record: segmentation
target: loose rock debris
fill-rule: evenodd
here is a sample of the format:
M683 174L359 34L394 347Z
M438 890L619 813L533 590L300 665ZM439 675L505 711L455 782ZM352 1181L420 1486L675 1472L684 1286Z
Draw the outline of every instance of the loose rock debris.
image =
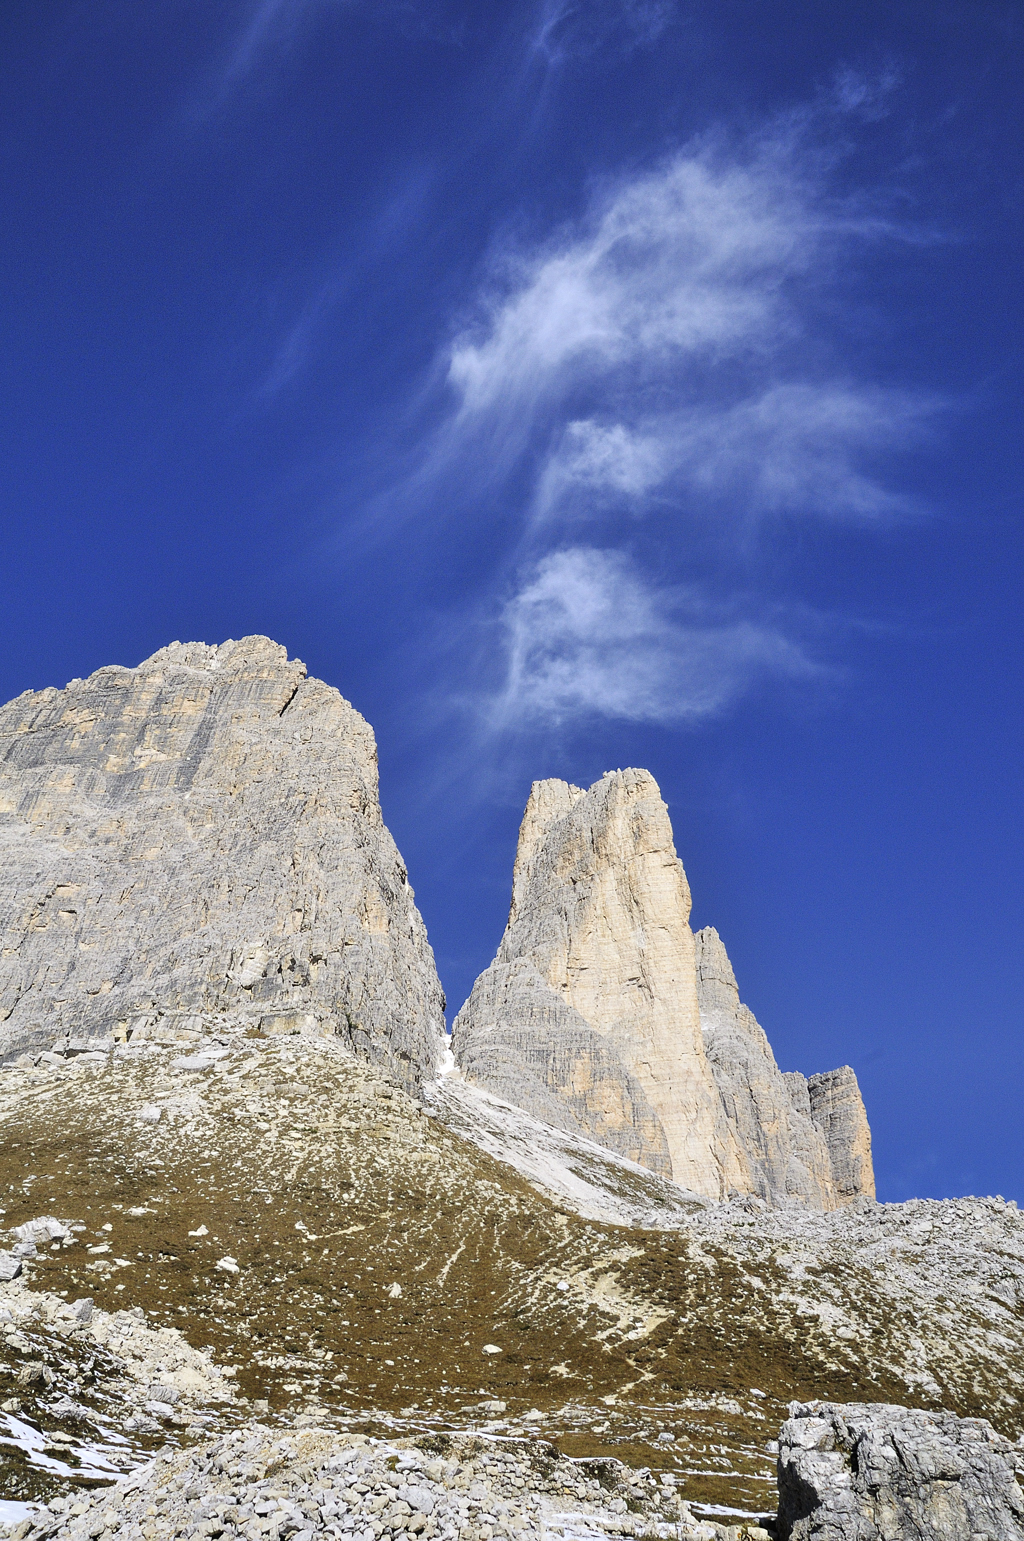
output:
M674 1478L657 1479L650 1471L630 1471L615 1460L568 1460L545 1442L497 1441L468 1437L383 1441L314 1427L286 1435L258 1424L180 1453L164 1451L144 1469L103 1493L56 1499L25 1516L11 1531L13 1541L164 1541L185 1535L217 1541L312 1540L313 1536L366 1541L530 1541L534 1538L643 1537L704 1541L722 1537L767 1541L769 1533L758 1525L728 1526L697 1519L676 1493Z

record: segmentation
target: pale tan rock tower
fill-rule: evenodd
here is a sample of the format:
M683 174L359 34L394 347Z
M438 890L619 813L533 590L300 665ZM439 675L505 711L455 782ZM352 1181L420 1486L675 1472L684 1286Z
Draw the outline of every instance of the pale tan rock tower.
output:
M867 1123L853 1073L848 1068L810 1079L780 1074L764 1033L739 998L731 966L716 932L691 933L689 887L675 847L667 808L649 771L629 769L607 774L587 791L554 779L533 784L520 832L508 925L493 964L481 975L454 1025L453 1048L464 1077L548 1121L587 1135L713 1200L750 1192L770 1203L829 1209L874 1190Z

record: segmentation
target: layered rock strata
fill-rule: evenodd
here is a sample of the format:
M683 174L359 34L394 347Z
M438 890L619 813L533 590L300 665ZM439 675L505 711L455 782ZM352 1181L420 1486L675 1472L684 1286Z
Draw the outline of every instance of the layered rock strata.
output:
M453 1027L453 1048L463 1075L536 1115L606 1145L698 1193L718 1198L732 1190L751 1191L749 1167L720 1100L701 1040L688 884L675 849L667 810L654 779L647 771L631 769L608 774L586 792L556 779L534 783L524 816L515 863L510 919L493 965L481 975Z
M698 1000L705 1051L728 1116L747 1156L755 1192L772 1205L793 1203L827 1211L860 1196L874 1197L875 1192L868 1122L854 1071L847 1067L806 1078L798 1072L780 1073L767 1037L751 1011L741 1002L734 971L718 932L711 926L695 934Z
M1024 1454L981 1418L959 1418L949 1412L926 1412L883 1404L794 1403L779 1436L779 1512L777 1534L785 1541L963 1541L986 1538L990 1541L1024 1541L1024 1498L1016 1474L1024 1471Z
M822 1129L829 1152L837 1203L842 1204L862 1195L875 1196L870 1130L864 1105L855 1073L850 1066L808 1077L807 1088L812 1120Z
M404 865L381 816L373 731L351 705L265 637L214 645L174 643L135 668L108 667L61 690L27 691L0 711L0 1056L158 1034L182 1036L226 1022L261 1029L335 1034L409 1087L434 1074L443 1050L443 999L431 952Z
M874 1196L868 1126L855 1076L848 1067L810 1078L780 1073L763 1030L740 998L734 974L718 933L711 927L693 936L689 926L690 894L664 802L649 772L633 769L608 774L587 791L554 779L533 784L520 832L508 925L493 964L480 976L454 1025L453 1048L463 1077L564 1131L588 1137L699 1194L719 1199L731 1193L756 1194L770 1204L829 1210L860 1196Z

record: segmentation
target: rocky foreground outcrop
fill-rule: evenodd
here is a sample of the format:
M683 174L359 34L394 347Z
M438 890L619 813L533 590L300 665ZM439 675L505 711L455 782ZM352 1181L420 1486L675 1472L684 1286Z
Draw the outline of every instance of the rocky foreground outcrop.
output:
M1016 1476L1024 1473L1024 1450L997 1434L987 1420L881 1404L794 1403L779 1438L779 1541L983 1541L1021 1541L1024 1536L1024 1498Z
M808 1079L780 1073L765 1034L740 999L733 970L717 932L712 927L693 936L689 926L690 892L674 845L668 812L652 775L632 768L607 774L587 791L555 779L534 783L523 820L515 864L509 921L494 962L479 978L453 1026L453 1049L464 1078L552 1125L592 1139L697 1193L720 1199L732 1194L756 1194L768 1203L828 1210L874 1192L868 1125L855 1075L848 1067Z
M0 711L0 1060L28 1050L87 1049L107 1041L182 1036L224 1025L333 1034L411 1088L435 1072L443 1050L443 999L432 954L401 858L381 818L373 731L349 702L264 636L216 645L174 643L135 668L106 667L62 690L27 691Z
M99 1535L118 1541L172 1541L175 1536L222 1537L294 1536L299 1541L325 1537L372 1541L537 1541L549 1536L649 1536L668 1526L675 1541L708 1541L729 1534L716 1524L702 1524L677 1497L673 1479L660 1484L649 1471L632 1471L615 1460L573 1462L547 1443L443 1436L383 1441L312 1426L283 1431L256 1424L178 1455L167 1452L148 1469L91 1499L57 1499L22 1522L15 1541L90 1541ZM768 1540L766 1531L745 1525L740 1535Z

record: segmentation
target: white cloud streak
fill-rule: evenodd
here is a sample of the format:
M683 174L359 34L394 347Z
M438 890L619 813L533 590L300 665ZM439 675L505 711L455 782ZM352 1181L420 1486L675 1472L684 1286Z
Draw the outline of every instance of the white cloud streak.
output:
M225 107L236 93L256 78L263 84L270 62L277 61L328 12L357 4L359 0L245 0L239 11L239 19L226 49L191 106L190 115L201 121Z
M916 513L914 500L887 487L860 465L888 449L903 450L925 437L939 402L905 391L831 381L823 385L776 384L749 398L717 407L695 402L687 411L643 420L634 426L586 419L570 422L546 459L538 482L535 511L542 518L583 505L584 512L601 496L635 505L649 494L699 499L757 516L803 514L829 518L884 519Z
M508 674L503 690L489 705L490 726L497 728L600 717L661 724L693 723L720 713L758 679L810 679L823 673L796 644L771 626L714 614L710 606L695 594L652 585L621 552L574 547L545 556L506 607L503 618L508 652Z
M773 521L796 517L877 523L918 513L911 499L888 483L888 460L922 441L941 402L857 378L822 318L842 312L833 304L857 250L870 242L916 240L860 202L830 193L831 158L814 147L814 113L808 110L739 149L710 138L600 192L586 217L532 251L504 254L474 323L456 337L445 363L453 410L434 447L434 470L448 479L461 463L464 487L483 495L526 484L520 587L505 611L508 680L491 713L496 724L598 714L638 721L693 721L725 709L750 683L770 675L809 678L816 670L779 624L763 625L755 609L726 623L691 596L687 607L615 552L594 550L580 541L580 525L601 523L600 544L621 539L622 519L657 515L663 567L685 570L685 531L695 520L710 523L738 563L752 528L769 540ZM844 77L831 110L878 114L882 93Z
M230 86L250 73L256 65L267 46L290 39L301 24L320 9L322 0L257 0L243 24L235 40L223 73L223 84Z
M460 400L459 421L463 429L486 414L517 415L525 401L547 407L584 380L602 380L611 385L627 370L645 377L677 368L688 360L706 362L748 356L776 346L795 324L779 294L787 279L806 270L824 236L823 220L807 207L777 157L763 157L760 166L715 168L709 156L681 155L658 172L618 186L583 237L569 237L534 258L512 264L512 291L495 301L478 332L459 339L451 353L449 379Z
M557 66L571 59L590 54L612 42L622 49L649 46L665 31L675 16L677 7L673 0L542 0L530 41L530 52L550 66Z

